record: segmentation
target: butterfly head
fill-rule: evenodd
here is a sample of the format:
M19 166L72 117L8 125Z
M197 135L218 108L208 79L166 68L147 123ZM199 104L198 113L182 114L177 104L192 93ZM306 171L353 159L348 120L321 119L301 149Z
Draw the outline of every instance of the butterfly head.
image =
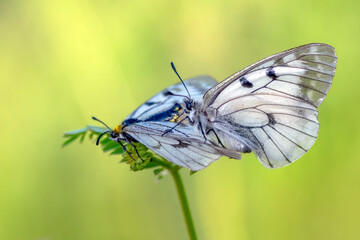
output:
M193 100L191 99L186 99L184 102L186 110L191 111L193 107Z
M121 124L116 126L112 129L106 124L102 121L94 117L92 117L92 119L97 121L103 124L108 130L101 133L97 139L96 144L97 145L99 144L101 137L105 134L110 134L110 136L113 140L114 139L121 137L123 128L128 125L130 124L126 122L126 120Z
M117 138L121 133L123 127L122 125L119 125L115 126L113 130L112 130L110 134L111 138Z

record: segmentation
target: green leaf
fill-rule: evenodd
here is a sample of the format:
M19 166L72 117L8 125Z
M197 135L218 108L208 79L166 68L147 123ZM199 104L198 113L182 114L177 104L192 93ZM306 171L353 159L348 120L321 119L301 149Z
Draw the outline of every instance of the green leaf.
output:
M145 146L140 143L136 143L130 144L122 143L126 146L128 153L124 153L124 151L122 147L119 143L114 141L109 138L109 134L104 134L103 139L99 142L104 152L110 152L110 155L117 155L122 154L123 156L120 161L129 164L131 170L135 171L139 171L152 168L158 168L153 172L159 179L162 178L162 174L159 174L165 169L164 165L167 161L164 159L156 155L150 150ZM89 140L105 132L109 131L107 128L94 126L87 126L86 128L70 131L64 134L66 140L63 144L63 146L66 146L78 138L82 143L89 131Z
M81 129L75 130L64 133L64 137L69 136L77 135L82 133L86 133L88 130L87 128L83 128Z
M63 147L67 146L69 144L75 140L76 140L78 136L76 135L74 136L69 137L69 139L64 142L62 146Z
M94 126L89 125L88 124L87 129L95 133L101 134L102 133L106 131L108 131L108 129L106 128Z
M107 144L112 141L113 140L111 140L107 137L105 138L104 139L100 141L100 144L103 146Z
M157 175L161 173L164 169L165 168L159 168L157 169L156 169L153 171L155 176L156 175Z
M144 168L149 169L149 168L153 168L159 166L159 164L157 163L151 162L147 164Z
M123 152L123 148L120 146L118 146L115 150L110 153L110 155L115 155L124 153Z
M106 152L116 148L119 147L119 143L111 140L111 141L105 144L103 144L103 151Z
M94 135L95 135L94 132L90 132L89 137L89 138L91 141Z
M86 133L85 131L82 135L81 133L80 143L82 143L86 135Z

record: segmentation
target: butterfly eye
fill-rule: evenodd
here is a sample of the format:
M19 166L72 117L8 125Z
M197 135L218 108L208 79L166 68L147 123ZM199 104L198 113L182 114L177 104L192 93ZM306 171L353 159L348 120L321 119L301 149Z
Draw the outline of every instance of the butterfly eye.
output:
M111 134L111 138L115 138L119 135L117 133L113 132L111 132L110 136Z
M192 102L188 101L185 102L186 108L186 109L190 111L191 109L192 111Z

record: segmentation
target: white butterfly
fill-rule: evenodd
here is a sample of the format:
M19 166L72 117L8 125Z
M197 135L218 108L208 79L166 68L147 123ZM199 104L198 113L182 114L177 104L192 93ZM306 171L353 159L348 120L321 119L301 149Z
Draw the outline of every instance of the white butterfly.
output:
M112 139L119 142L124 141L129 142L138 141L166 159L178 165L196 171L204 168L223 155L237 159L241 158L240 153L248 153L254 151L261 163L267 167L276 168L289 164L297 159L307 152L316 140L319 128L317 107L321 104L331 85L336 68L337 57L334 48L326 44L314 43L294 48L274 55L264 59L234 74L220 83L209 77L201 77L188 80L185 84L189 92L180 84L174 85L156 95L137 109L120 125L116 127L111 134Z

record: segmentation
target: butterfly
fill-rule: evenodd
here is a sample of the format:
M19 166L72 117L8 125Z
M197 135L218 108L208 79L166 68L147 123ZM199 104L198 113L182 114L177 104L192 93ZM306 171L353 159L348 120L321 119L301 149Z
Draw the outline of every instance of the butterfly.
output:
M211 77L203 76L183 81L172 64L173 68L182 83L175 84L155 95L138 108L110 132L110 138L122 144L123 141L128 143L139 142L161 156L177 165L196 171L203 169L223 155L235 159L241 159L241 153L247 153L254 152L263 165L270 168L277 168L290 164L299 158L311 148L317 138L319 126L317 109L325 97L331 85L336 69L337 58L334 48L330 45L319 43L312 43L284 51L261 60L237 72L219 83Z

